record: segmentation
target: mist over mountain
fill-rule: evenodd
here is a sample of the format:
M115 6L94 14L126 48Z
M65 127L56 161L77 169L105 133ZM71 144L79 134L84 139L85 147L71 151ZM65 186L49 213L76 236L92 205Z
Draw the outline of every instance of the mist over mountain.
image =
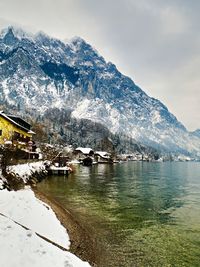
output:
M108 62L89 44L79 37L76 37L66 43L56 39L52 38L41 32L35 35L29 34L20 29L10 27L3 30L0 36L0 105L4 108L10 109L25 115L37 119L47 115L51 109L61 110L58 116L62 115L64 110L70 110L70 118L80 120L88 120L108 128L112 135L123 136L141 144L165 151L176 153L182 153L196 156L200 156L200 139L199 135L189 133L182 123L178 121L174 115L168 111L167 107L158 100L150 97L128 77L119 72L114 64ZM67 136L67 127L63 124L63 131Z

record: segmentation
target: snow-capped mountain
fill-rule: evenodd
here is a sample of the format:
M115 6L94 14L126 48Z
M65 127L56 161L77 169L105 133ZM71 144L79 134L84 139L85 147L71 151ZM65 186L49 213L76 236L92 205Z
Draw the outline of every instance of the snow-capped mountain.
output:
M191 133L195 136L199 137L200 139L200 129L198 129L194 131Z
M200 138L189 133L181 123L177 120L175 116L168 111L167 107L158 100L150 97L129 78L120 73L114 64L105 61L92 46L87 43L81 38L77 37L66 43L56 39L52 38L41 32L35 35L27 33L21 30L10 27L0 33L0 105L6 104L10 106L16 106L22 112L28 110L38 114L42 114L50 108L70 108L72 112L72 116L78 118L85 118L102 124L109 128L113 133L123 134L145 144L175 152L190 153L196 155L200 155Z

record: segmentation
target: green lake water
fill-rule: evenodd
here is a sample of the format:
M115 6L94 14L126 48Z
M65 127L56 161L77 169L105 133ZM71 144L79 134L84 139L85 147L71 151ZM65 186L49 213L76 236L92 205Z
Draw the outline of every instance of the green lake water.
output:
M67 177L52 176L38 184L38 189L53 197L63 206L71 209L77 217L80 222L89 230L96 240L96 244L99 249L99 261L98 266L105 267L109 266L114 267L144 266L161 267L177 266L200 267L200 163L169 162L163 163L133 162L113 165L104 164L90 167L77 166L75 173L71 174Z

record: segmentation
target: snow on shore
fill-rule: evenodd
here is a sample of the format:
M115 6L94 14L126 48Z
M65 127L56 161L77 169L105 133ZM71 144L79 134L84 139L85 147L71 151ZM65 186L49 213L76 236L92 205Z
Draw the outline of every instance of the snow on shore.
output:
M1 267L19 267L23 266L28 267L37 267L41 266L56 267L87 267L90 265L83 262L75 256L69 252L65 252L41 239L33 232L24 230L24 229L10 220L4 217L0 217L0 249Z
M57 218L55 214L49 206L45 204L41 201L36 198L33 192L30 188L26 187L24 190L12 191L9 192L5 190L0 191L0 212L17 222L22 224L27 227L40 234L68 249L70 244L69 237L64 227L60 223ZM56 231L53 230L56 229Z
M45 168L44 161L39 161L37 162L29 163L14 165L13 166L9 166L8 171L8 172L13 173L16 175L17 175L23 179L24 183L26 183L30 177L31 177L32 173L36 172L40 172L45 171Z
M30 267L46 266L51 267L86 267L91 266L87 263L82 261L74 255L60 249L36 235L37 233L47 238L61 246L68 249L70 244L69 237L64 227L59 222L51 208L36 198L33 192L30 188L25 188L24 190L14 191L0 190L0 213L4 214L6 217L0 215L0 267L19 267L23 266ZM16 221L21 224L30 229L31 230L27 230L13 221Z
M4 184L7 182L6 180L2 175L2 171L0 168L0 190L3 189Z

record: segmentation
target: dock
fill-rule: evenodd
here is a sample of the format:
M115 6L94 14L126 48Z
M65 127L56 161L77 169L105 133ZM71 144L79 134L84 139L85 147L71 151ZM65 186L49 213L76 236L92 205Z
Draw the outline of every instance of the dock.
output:
M72 170L71 168L67 166L62 166L64 167L60 166L50 165L48 168L48 174L53 175L68 175Z

